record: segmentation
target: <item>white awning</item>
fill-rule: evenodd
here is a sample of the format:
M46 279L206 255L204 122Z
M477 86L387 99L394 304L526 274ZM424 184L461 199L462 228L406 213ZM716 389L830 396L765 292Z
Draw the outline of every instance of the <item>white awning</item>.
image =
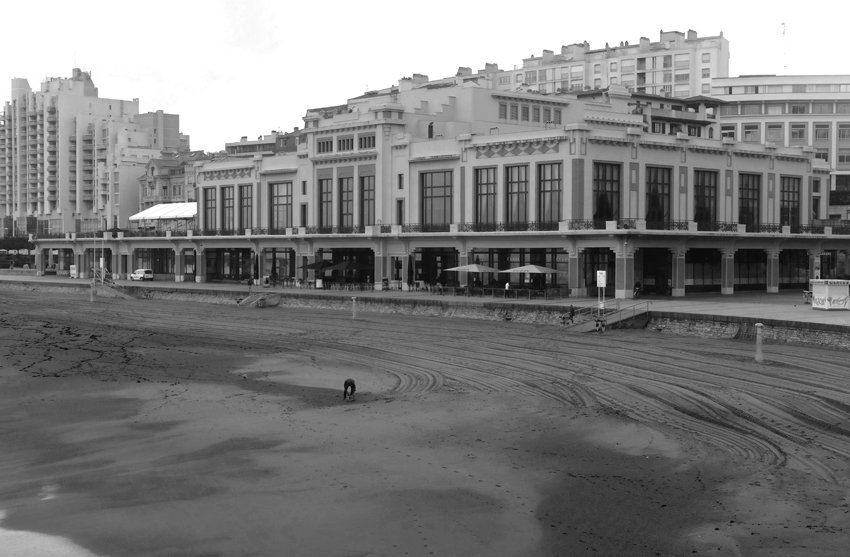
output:
M159 220L172 219L190 219L195 218L197 211L197 202L191 202L189 203L172 203L156 205L141 212L129 217L129 221Z

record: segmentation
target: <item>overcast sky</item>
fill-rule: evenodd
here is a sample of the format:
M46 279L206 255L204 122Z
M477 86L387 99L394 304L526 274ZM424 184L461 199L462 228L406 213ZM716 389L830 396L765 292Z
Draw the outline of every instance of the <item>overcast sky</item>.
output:
M433 79L454 75L460 65L481 70L487 62L508 70L546 49L559 53L562 45L588 41L592 50L626 41L633 45L643 36L658 42L660 30L696 31L700 37L723 34L730 42L730 74L850 74L846 28L847 3L840 1L815 2L720 0L711 2L608 0L589 2L511 2L499 0L361 1L202 0L90 1L49 0L32 3L19 1L3 4L0 37L0 103L10 99L10 79L24 77L36 91L45 77L69 77L74 66L90 72L102 98L140 99L140 112L160 110L181 115L181 132L190 135L192 149L223 150L224 143L303 126L302 118L308 108L339 104L368 90L392 86L402 77L421 72Z

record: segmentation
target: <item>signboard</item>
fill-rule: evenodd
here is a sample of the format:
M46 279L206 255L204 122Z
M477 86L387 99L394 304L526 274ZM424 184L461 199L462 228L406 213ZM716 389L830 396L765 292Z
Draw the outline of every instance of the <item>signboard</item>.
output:
M606 270L598 270L596 276L597 276L596 281L596 286L599 288L605 288L607 284L606 275Z
M77 269L76 265L70 265L70 269L69 273L71 278L79 278L78 276Z

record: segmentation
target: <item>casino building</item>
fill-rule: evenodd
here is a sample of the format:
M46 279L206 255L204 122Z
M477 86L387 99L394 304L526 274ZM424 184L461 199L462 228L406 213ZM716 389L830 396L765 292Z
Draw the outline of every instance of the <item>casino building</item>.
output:
M532 263L556 269L557 273L541 276L494 274L474 278L485 284L568 288L572 296L595 296L597 270L607 270L606 297L628 298L639 280L646 290L679 297L702 290L729 294L742 289L776 292L786 288L807 288L809 278L843 275L850 231L812 218L827 214L829 166L815 156L812 147L756 144L721 136L717 116L723 101L704 96L677 98L630 92L622 86L558 94L501 91L484 82L459 77L456 81L425 82L404 78L395 87L367 93L336 106L307 110L295 151L226 158L196 163L197 209L193 226L170 227L167 220L152 229L38 239L38 269L75 266L84 278L103 254L108 269L123 276L138 267L152 268L158 280L193 281L241 280L269 276L306 284L387 284L399 289L468 284L474 277L446 269L474 262L501 269Z

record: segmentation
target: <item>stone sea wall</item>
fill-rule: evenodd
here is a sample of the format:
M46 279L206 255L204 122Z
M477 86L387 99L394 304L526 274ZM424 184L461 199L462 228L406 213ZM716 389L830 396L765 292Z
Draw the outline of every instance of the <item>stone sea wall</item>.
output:
M841 350L850 350L850 332L847 327L833 325L771 320L742 317L664 312L652 312L611 326L623 328L645 328L667 334L747 340L755 339L755 323L763 323L763 340L766 344L777 343L811 344ZM562 326L563 306L516 304L502 301L492 302L452 297L418 298L403 298L371 294L367 296L357 296L356 311L515 322L529 324ZM248 291L158 287L150 288L145 285L132 285L113 290L108 287L98 287L96 296L109 297L130 296L141 299L190 301L215 304L237 304L248 296ZM282 293L254 290L255 293L275 297L276 306L261 308L246 308L246 311L274 311L289 307L344 311L352 311L352 295L308 292ZM0 281L0 288L19 288L29 290L62 292L80 296L90 296L90 282L76 282L62 284L52 283Z

